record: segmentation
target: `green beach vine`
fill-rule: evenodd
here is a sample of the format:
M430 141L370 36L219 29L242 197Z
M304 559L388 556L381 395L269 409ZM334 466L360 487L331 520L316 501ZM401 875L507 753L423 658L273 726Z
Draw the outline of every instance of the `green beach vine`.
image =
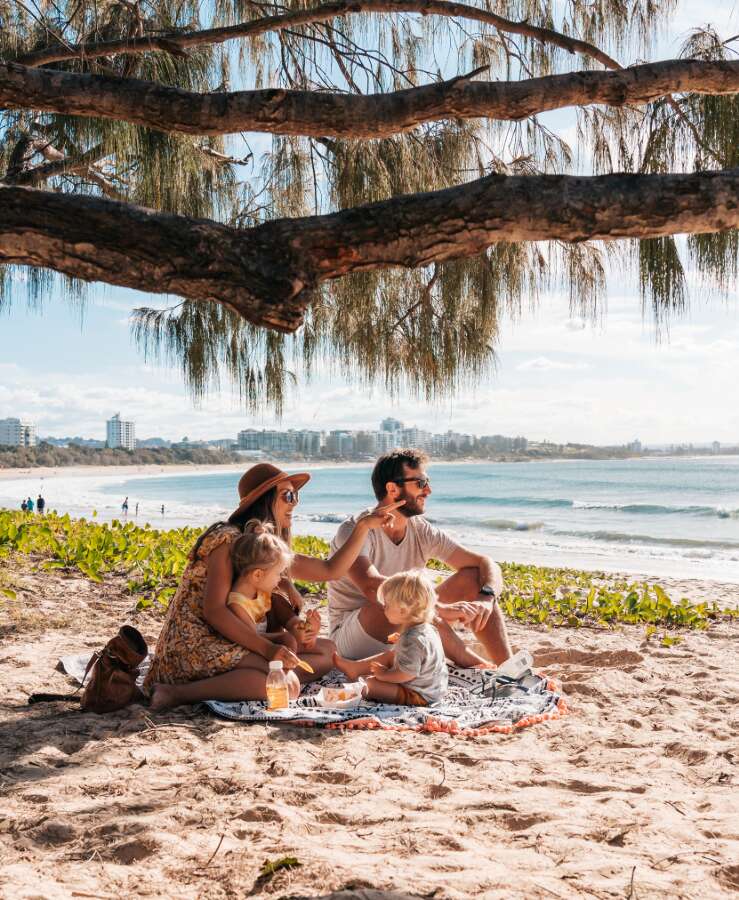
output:
M102 582L108 574L127 578L127 588L141 609L151 607L165 609L174 593L200 529L185 527L162 531L124 521L101 522L51 513L43 517L18 511L0 510L0 558L14 552L32 557L41 569L77 572L94 582ZM722 607L716 602L693 602L685 596L675 600L662 587L606 573L502 563L507 590L500 601L507 616L523 623L559 627L609 627L617 624L646 625L650 637L662 628L704 629L716 620L739 617L739 610ZM293 538L295 552L325 557L329 550L328 542L312 535ZM297 582L303 592L325 597L325 584ZM15 601L15 592L10 589L0 590L0 602ZM446 568L436 560L429 567L439 573ZM666 635L662 639L667 646L677 640Z

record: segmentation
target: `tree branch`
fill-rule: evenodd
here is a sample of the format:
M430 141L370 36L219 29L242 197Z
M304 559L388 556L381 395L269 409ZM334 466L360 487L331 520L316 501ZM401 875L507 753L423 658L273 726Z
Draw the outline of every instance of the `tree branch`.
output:
M151 82L133 79L28 68L15 63L0 64L0 106L121 120L168 132L217 135L246 131L319 137L329 136L358 139L381 138L408 131L426 122L452 118L522 119L552 109L593 104L620 105L645 103L676 92L726 94L739 92L739 61L670 60L613 71L585 71L511 82L472 82L464 77L388 93L360 96L334 93L276 89L199 94Z
M12 186L0 187L0 262L45 267L87 281L97 280L147 291L176 294L193 300L224 303L256 325L287 332L296 331L318 284L360 270L423 266L439 261L479 254L495 242L558 240L576 242L593 239L648 238L681 233L704 233L739 227L739 168L726 171L679 175L612 175L593 177L491 175L471 183L441 191L405 196L324 216L274 220L244 231L209 221L161 213L110 200L46 192Z
M526 21L516 22L474 6L442 0L343 0L339 2L322 4L310 9L293 11L283 15L266 17L236 25L190 32L174 31L134 38L82 43L72 46L57 46L34 51L20 57L15 61L30 66L38 66L79 58L90 59L121 54L134 54L155 51L172 53L183 52L185 48L222 43L231 39L254 37L262 34L345 17L351 14L370 13L410 13L467 19L489 25L501 31L528 37L595 59L608 68L619 68L618 63L591 43L565 35L552 29L533 26Z

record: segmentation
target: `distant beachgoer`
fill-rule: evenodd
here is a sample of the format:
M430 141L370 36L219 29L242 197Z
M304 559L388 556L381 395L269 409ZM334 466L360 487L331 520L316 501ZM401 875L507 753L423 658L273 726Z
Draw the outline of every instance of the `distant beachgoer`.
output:
M26 501L26 508L28 512L33 512L34 510L34 503L33 499L29 496Z
M45 508L45 500L43 496L39 493L36 503L36 507L39 514L43 515Z
M161 515L164 516L165 512L165 508L164 504L162 504L161 509Z
M430 480L425 469L428 457L417 448L391 451L379 457L372 472L372 487L380 506L404 501L392 526L371 532L348 574L328 585L330 633L340 655L349 659L363 659L392 649L386 638L395 628L386 617L376 592L386 578L399 572L422 568L434 557L456 570L438 587L437 624L447 657L460 666L482 665L487 661L467 645L450 625L455 622L469 627L494 663L499 664L512 655L505 624L498 600L503 591L501 568L488 557L461 546L424 518L426 498L431 494ZM345 520L331 544L331 551L335 553L354 530L355 517Z
M139 502L136 502L135 509L135 515L138 516L139 508Z
M151 667L143 684L154 710L208 699L239 700L265 699L265 672L253 669L253 632L226 606L234 578L231 546L243 536L245 524L254 519L272 524L277 535L289 546L293 511L298 503L298 492L311 478L308 473L289 474L268 463L260 463L248 470L239 482L239 505L226 522L218 522L205 531L196 542L176 593L170 602ZM341 550L326 560L295 554L272 599L279 596L299 614L302 599L292 582L292 578L319 582L339 577L348 571L370 530L391 525L397 504L389 504L386 508L378 507L357 522L353 537L349 536ZM319 637L314 652L322 656L322 664L313 663L314 676L301 671L297 674L302 682L323 675L332 668L333 643Z
M128 509L128 496L126 496L122 504L121 508L124 515L127 515Z
M23 499L20 507L23 512L26 512L28 508L27 505L27 500Z

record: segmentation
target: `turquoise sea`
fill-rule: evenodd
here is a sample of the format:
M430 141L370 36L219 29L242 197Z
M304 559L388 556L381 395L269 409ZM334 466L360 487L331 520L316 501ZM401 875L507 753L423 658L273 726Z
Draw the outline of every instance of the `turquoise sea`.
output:
M567 565L682 577L712 578L739 583L739 457L688 458L514 463L431 463L432 494L427 504L427 516L469 547L486 549L494 558L548 565ZM223 517L236 505L238 472L228 471L131 477L122 476L68 477L61 473L44 486L49 507L89 516L94 507L101 518L119 516L122 497L129 497L129 519L139 503L138 521L162 527L179 524L204 525ZM288 470L310 470L313 479L301 492L293 530L330 537L344 517L373 503L368 466L287 465ZM0 502L12 506L25 491L18 482L0 482ZM27 477L28 493L36 494L38 481Z

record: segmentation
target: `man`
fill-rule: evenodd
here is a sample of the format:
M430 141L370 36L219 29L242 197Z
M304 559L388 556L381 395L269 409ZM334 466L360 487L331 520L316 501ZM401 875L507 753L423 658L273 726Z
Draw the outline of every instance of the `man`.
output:
M36 507L39 514L43 515L45 507L45 500L43 496L39 493L36 503Z
M512 655L503 617L497 601L503 589L501 568L486 556L465 549L423 518L426 501L432 491L425 467L428 458L423 452L413 449L389 451L377 460L372 475L373 489L380 504L405 501L388 527L370 532L360 554L346 576L328 584L330 635L340 655L353 659L364 658L388 650L387 636L396 629L385 619L384 608L377 598L377 589L386 578L399 572L424 567L431 558L439 559L457 571L438 586L437 623L446 655L459 665L472 667L488 661L466 646L450 625L454 622L468 625L495 664L499 664ZM355 516L341 525L331 545L332 554L349 538L356 520Z

